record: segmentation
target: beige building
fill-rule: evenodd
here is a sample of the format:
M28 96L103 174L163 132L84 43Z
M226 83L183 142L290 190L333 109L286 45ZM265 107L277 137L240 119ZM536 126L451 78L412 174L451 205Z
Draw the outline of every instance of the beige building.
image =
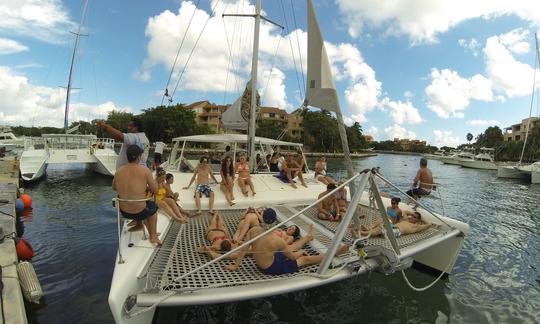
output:
M257 117L258 121L272 121L277 122L283 125L283 127L287 127L288 120L287 117L287 113L285 110L273 107L261 107L259 113Z
M301 139L303 138L304 132L302 125L303 120L302 113L303 109L296 109L296 110L289 114L287 115L288 119L287 132L289 139Z
M533 129L538 121L540 121L540 117L533 117L527 118L522 120L521 123L515 124L504 129L503 137L504 135L504 141L517 141L524 140L527 130L527 125L530 124L530 129Z
M399 144L404 151L409 151L413 145L420 146L424 146L426 145L426 141L415 140L405 139L394 138L394 143Z
M216 133L222 133L220 119L221 115L228 107L224 105L217 105L208 101L199 101L186 106L185 107L194 111L196 115L196 123L199 125L207 125L210 129Z

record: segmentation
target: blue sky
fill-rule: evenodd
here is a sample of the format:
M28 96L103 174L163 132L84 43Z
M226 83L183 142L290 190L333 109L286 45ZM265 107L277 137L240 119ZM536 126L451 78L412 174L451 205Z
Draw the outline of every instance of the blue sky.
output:
M422 139L438 146L463 144L467 132L477 135L490 125L508 126L528 117L535 64L534 33L540 29L540 1L424 0L314 0L333 69L342 110L348 124L359 120L365 132L380 140L396 137ZM188 103L205 99L220 104L233 102L249 78L252 39L252 19L221 17L221 13L253 13L254 1L228 0L215 1L201 0L197 9L194 2L174 0L144 1L90 1L83 32L90 36L82 38L76 68L72 97L70 120L104 118L111 109L136 112L159 104L181 40L186 35L169 89L172 93L203 26L207 24L174 94L174 102ZM66 84L74 36L69 32L77 30L83 1L38 0L7 0L0 3L0 123L9 125L62 126ZM306 27L305 2L301 0L263 0L263 7L268 18L290 27L282 31L265 23L261 28L261 44L258 83L265 106L275 106L291 111L301 105L304 89L298 85L295 71L301 74L299 57L306 59Z

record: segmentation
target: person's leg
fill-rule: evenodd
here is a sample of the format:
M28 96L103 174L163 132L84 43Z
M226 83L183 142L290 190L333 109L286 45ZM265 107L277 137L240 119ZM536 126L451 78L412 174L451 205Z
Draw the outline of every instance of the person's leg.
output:
M214 213L214 192L210 192L209 203L209 211L211 214Z
M145 226L146 226L149 233L149 242L157 246L161 246L161 243L158 237L157 232L157 213L154 213L153 215L145 219L144 222Z
M256 192L255 192L253 183L251 178L247 178L249 179L246 179L246 181L248 184L252 192L252 195L255 196Z
M227 201L230 206L234 205L233 204L230 193L229 189L224 183L220 184L220 189L224 194Z
M241 191L243 194L243 195L247 197L248 195L247 189L245 187L245 183L243 179L239 177L238 178L238 183L240 187Z
M325 254L318 254L320 255L310 256L303 256L297 259L296 261L299 267L302 267L321 263L325 256ZM341 245L336 252L336 256L344 253L348 251L349 247L349 246L345 245Z
M322 211L320 211L318 215L319 219L324 220L331 220L327 213Z
M174 201L170 198L164 198L163 201L171 208L174 213L178 218L178 220L179 220L183 222L187 221L187 215L184 215L181 211L180 209Z
M297 175L301 182L302 186L306 187L307 189L307 186L304 180L302 171L300 169L298 172L297 170Z
M200 202L201 196L201 194L198 190L195 194L195 199L197 210L197 215L200 215L202 213L201 208L201 200Z
M292 172L289 168L289 170L287 170L286 175L287 173L287 178L292 187L296 189L297 187L294 182Z
M252 213L251 214L247 214L243 220L239 222L237 230L235 234L234 235L234 239L237 241L242 241L249 229L255 226L259 226L259 221L257 215L256 215Z
M234 181L232 177L227 177L227 184L230 191L231 200L235 200L234 193Z

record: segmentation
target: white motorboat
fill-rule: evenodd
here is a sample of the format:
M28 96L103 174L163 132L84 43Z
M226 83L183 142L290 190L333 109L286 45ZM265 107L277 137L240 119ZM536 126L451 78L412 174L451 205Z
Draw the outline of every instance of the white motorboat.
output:
M16 147L24 147L24 137L19 138L15 136L10 127L8 126L0 126L0 145L7 147L15 148Z
M449 156L444 157L440 159L444 164L462 165L461 164L462 161L467 161L474 160L474 148L470 147L466 147L461 151L455 152L455 153Z
M267 275L260 271L251 258L246 258L238 271L230 272L224 269L226 253L211 261L196 248L206 244L206 228L211 218L204 203L202 216L193 217L188 224L175 223L159 210L157 230L164 245L155 249L141 232L129 232L126 223L122 224L118 209L118 228L119 246L109 296L109 305L116 323L151 323L156 307L199 305L248 300L321 286L371 271L379 271L389 274L409 267L416 262L439 272L441 276L450 273L469 231L469 225L433 212L423 207L417 208L433 225L420 233L395 237L385 211L390 202L388 198L381 197L376 184L381 181L391 186L375 169L354 173L350 161L345 132L329 63L312 2L307 0L308 18L308 83L305 103L320 108L328 109L336 113L348 170L348 180L341 185L349 188L350 207L340 223L318 219L318 195L325 190L325 185L306 175L307 188L299 185L297 189L268 172L251 175L257 195L244 197L235 184L236 205L230 207L222 192L214 186L215 208L222 214L230 232L234 233L243 211L250 206L263 206L275 208L279 223L267 230L272 231L279 226L293 224L299 227L304 236L312 225L317 231L315 238L303 247L311 255L326 254L321 264L303 268L298 272L274 276ZM163 166L174 175L173 191L180 192L182 208L194 209L193 191L182 189L192 176L196 161L185 154L188 142L229 143L237 152L245 143L253 164L256 146L292 146L297 149L302 145L255 137L254 133L257 62L257 47L254 46L252 77L252 93L249 135L206 135L177 138L169 159ZM384 236L354 240L348 229L350 222L369 225L380 219L385 229ZM261 18L260 0L256 0L255 31L258 31ZM350 244L350 251L338 257L333 257L341 243ZM253 43L258 44L258 32ZM401 209L411 209L403 203ZM243 244L254 241L257 237Z
M497 170L497 165L494 160L494 148L488 148L482 147L479 154L475 155L472 160L467 158L463 159L458 159L461 166L469 168L481 169L492 170Z
M428 159L435 160L440 160L445 157L445 151L441 150L439 150L431 154L424 154L424 157Z

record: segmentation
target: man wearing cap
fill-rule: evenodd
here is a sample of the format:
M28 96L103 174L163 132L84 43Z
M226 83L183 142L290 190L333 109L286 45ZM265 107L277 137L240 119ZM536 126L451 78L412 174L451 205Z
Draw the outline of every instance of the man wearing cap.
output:
M139 201L120 201L119 204L120 211L125 218L131 219L137 222L143 221L149 233L149 242L157 246L162 245L157 234L157 207L154 201L145 200L147 190L155 194L158 190L158 184L153 178L149 169L139 164L141 157L141 151L139 146L135 145L130 145L126 150L126 158L128 163L120 167L116 172L112 183L112 187L118 194L118 198L125 200L141 200ZM129 230L131 231L142 225L139 223Z
M133 118L127 127L127 133L123 133L120 131L102 121L97 121L95 124L106 132L116 140L123 142L117 160L116 169L129 162L128 161L126 155L126 150L129 145L135 145L139 146L142 152L141 158L139 163L144 166L147 166L147 162L149 151L149 141L144 132L144 125L141 119L137 118Z
M323 220L335 221L339 221L341 219L341 215L339 205L337 198L335 194L329 195L329 193L337 188L335 183L329 183L327 186L327 190L318 195L318 199L320 199L327 195L327 197L320 201L317 205L318 213L318 217Z

